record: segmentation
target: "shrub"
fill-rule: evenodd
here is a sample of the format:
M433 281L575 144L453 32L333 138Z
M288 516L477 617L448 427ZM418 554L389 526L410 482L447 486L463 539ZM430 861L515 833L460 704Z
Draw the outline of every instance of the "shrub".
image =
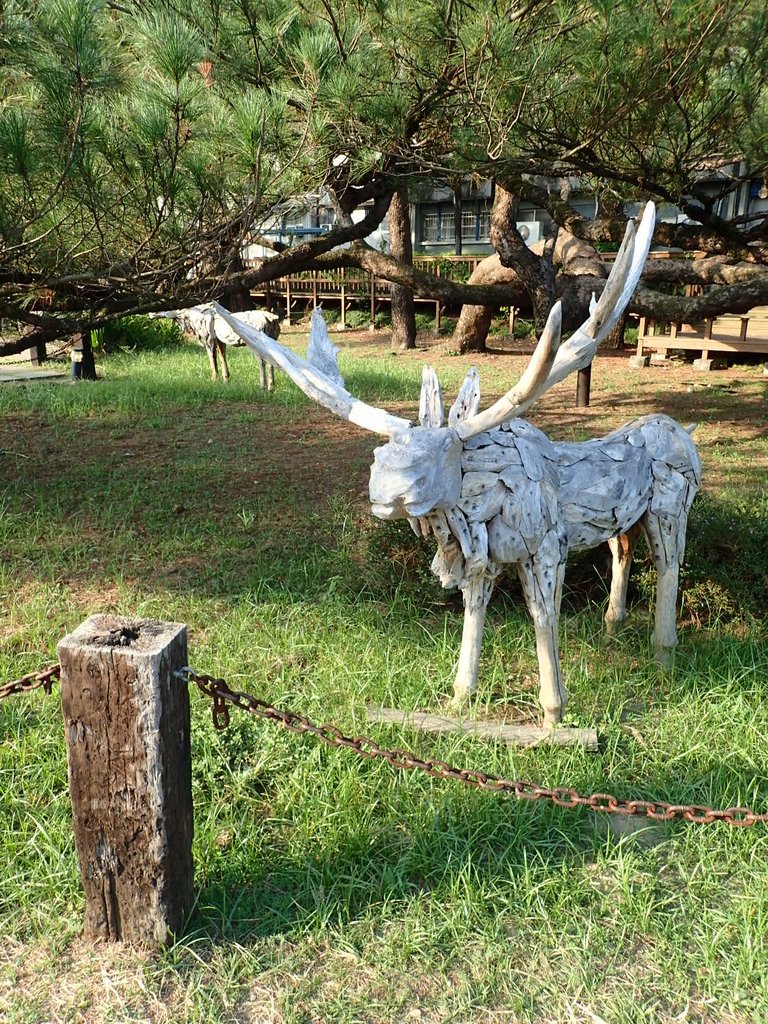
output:
M720 498L700 493L692 508L688 524L685 563L681 570L680 595L683 616L697 626L724 625L764 620L768 603L768 494L756 495L751 500ZM639 565L633 579L642 597L650 603L654 598L656 578L650 554L638 551Z
M184 338L182 333L174 321L163 318L151 318L147 316L129 316L106 324L97 331L92 332L92 341L95 347L107 353L120 349L127 349L148 351L165 348L182 343Z
M370 312L357 309L349 309L346 313L346 322L347 326L353 329L361 329L367 327L370 323Z
M699 494L690 514L685 565L681 571L680 598L683 619L702 627L764 619L768 608L768 493L749 501L720 499ZM429 568L435 549L435 541L417 538L404 520L378 523L367 538L367 561L380 586L390 588L407 586L433 600L445 594ZM571 554L566 572L563 604L571 612L606 601L610 586L611 558L606 544L597 548ZM637 549L629 597L651 604L655 599L656 573L644 542ZM514 567L509 566L499 578L495 590L516 602L523 600Z
M413 592L414 596L420 595L425 599L438 599L445 593L430 568L435 549L434 541L416 537L407 521L401 519L371 523L371 528L365 532L365 563L378 588L386 592L405 589Z
M535 335L535 327L532 321L521 318L517 318L514 327L514 337L517 339L524 339Z
M764 619L768 605L768 492L732 499L701 493L694 503L689 521L686 549L686 564L682 573L683 598L689 614L706 624L714 620L729 621L745 618Z

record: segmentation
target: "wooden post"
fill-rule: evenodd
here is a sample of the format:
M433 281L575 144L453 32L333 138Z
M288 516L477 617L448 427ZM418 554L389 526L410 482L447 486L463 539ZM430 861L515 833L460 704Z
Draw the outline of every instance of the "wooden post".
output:
M341 267L340 281L341 281L340 287L341 303L341 325L343 329L346 329L346 298L345 275L345 268Z
M646 337L647 325L647 317L641 317L639 323L636 355L641 358L643 354L643 343Z
M33 347L29 349L30 360L33 365L39 365L43 363L47 360L47 347L45 341L38 341Z
M285 324L290 327L291 324L291 281L290 276L286 276L286 309Z
M191 760L188 686L173 674L187 663L186 625L148 620L135 620L109 615L93 615L60 642L57 649L61 665L61 696L68 756L68 769L74 832L86 902L84 933L86 938L162 945L179 932L193 902Z
M375 276L372 272L370 275L370 330L374 330L375 326L375 315L376 293L376 280Z
M577 379L576 408L585 408L589 406L590 401L592 362L585 367L577 371Z

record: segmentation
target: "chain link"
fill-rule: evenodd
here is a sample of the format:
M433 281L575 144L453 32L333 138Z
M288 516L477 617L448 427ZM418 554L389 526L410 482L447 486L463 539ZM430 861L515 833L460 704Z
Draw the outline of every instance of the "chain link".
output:
M44 687L46 694L51 695L54 681L60 677L60 667L58 663L49 666L40 671L27 674L0 687L0 701L16 694L29 692L40 687Z
M223 680L185 667L176 674L185 681L192 682L212 700L213 725L218 729L225 729L230 723L229 706L233 706L263 719L275 722L294 734L314 736L330 746L353 750L363 758L384 760L396 769L421 771L434 777L457 781L472 787L531 801L548 800L560 807L572 809L582 806L599 813L643 816L654 821L669 821L681 819L697 824L708 824L720 821L734 827L748 827L758 823L768 823L768 813L757 813L746 807L715 809L702 805L676 805L661 801L621 799L611 794L599 792L586 797L570 787L547 788L524 780L510 780L474 769L458 769L441 760L419 757L411 752L398 749L383 749L368 736L347 737L335 726L328 724L317 725L301 714L282 710L247 693L232 690ZM50 696L54 682L60 678L60 664L53 664L38 672L33 672L0 686L0 700L43 687Z
M330 746L351 749L363 758L381 758L397 769L418 770L437 778L450 779L472 787L531 801L548 800L560 807L569 808L586 807L597 813L643 816L654 821L669 821L682 819L697 824L707 824L722 821L733 827L748 827L760 822L768 823L768 813L759 814L746 807L734 807L718 810L699 805L674 805L661 801L625 800L604 792L585 796L574 789L566 787L547 788L524 780L509 780L474 769L458 769L441 760L420 757L408 751L382 749L368 736L347 737L334 725L317 725L301 714L281 710L247 693L232 690L224 680L185 668L176 674L187 681L192 682L213 701L213 724L219 730L229 725L229 705L281 725L292 733L313 735Z

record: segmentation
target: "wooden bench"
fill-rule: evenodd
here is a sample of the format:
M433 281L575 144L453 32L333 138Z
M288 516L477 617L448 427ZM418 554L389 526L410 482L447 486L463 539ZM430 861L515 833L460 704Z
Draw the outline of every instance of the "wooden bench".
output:
M691 324L657 321L644 317L640 319L636 354L631 361L634 366L648 365L649 353L655 353L657 357L652 362L662 362L671 350L696 351L701 354L694 364L696 369L709 370L713 365L713 354L726 358L747 353L768 356L768 307L756 307L742 315L728 314L713 318L708 318L701 323Z

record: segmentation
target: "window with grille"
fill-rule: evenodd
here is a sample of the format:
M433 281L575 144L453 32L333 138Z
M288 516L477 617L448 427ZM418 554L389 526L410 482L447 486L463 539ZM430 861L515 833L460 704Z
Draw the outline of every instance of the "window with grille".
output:
M421 221L422 225L422 241L435 242L440 240L439 234L440 220L439 214L436 210L435 212L423 212Z
M425 206L421 213L421 241L432 243L453 243L455 239L455 216L453 206L446 204ZM490 220L490 206L478 203L465 204L461 216L461 233L462 241L476 241L487 242L489 238Z
M462 210L462 240L477 240L478 219L475 210Z
M430 206L423 210L421 216L421 238L423 242L441 243L454 242L455 236L454 215L452 206Z

